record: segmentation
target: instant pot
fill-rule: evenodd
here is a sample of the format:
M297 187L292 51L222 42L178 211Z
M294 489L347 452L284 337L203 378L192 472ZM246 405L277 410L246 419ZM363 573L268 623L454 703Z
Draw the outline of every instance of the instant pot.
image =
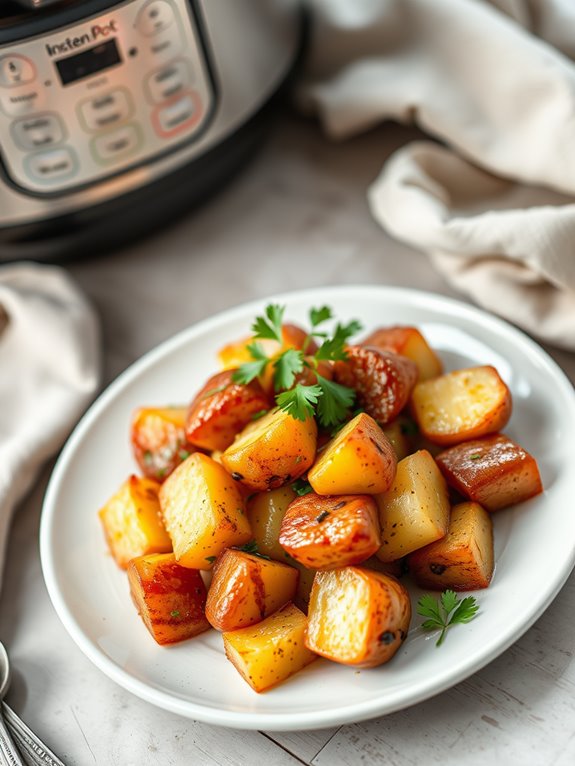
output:
M56 258L114 247L148 231L197 203L234 171L260 141L267 107L292 69L301 42L302 18L298 0L122 0L0 0L0 260L23 258Z

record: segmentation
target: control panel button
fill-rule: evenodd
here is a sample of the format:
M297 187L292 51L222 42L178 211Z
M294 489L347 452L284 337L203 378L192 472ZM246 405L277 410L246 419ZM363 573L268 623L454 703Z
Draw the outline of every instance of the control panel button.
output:
M199 121L202 115L201 102L199 96L195 93L190 91L162 107L158 107L155 111L153 117L154 126L157 133L163 137L170 137L176 134L194 127Z
M23 85L33 81L36 75L35 68L31 60L20 55L15 54L0 57L0 86L5 87L13 87Z
M117 159L122 159L136 151L139 147L141 142L141 133L136 125L130 124L119 129L94 138L92 141L92 151L97 162L107 164Z
M64 139L64 127L59 117L53 114L38 114L33 116L15 121L12 126L12 132L16 143L21 149L28 150L33 150L58 144Z
M168 62L178 55L179 55L182 49L182 39L177 28L172 28L169 32L161 34L151 40L147 52L151 61L159 65Z
M21 89L15 90L4 95L0 95L0 107L8 116L22 116L31 114L40 110L43 100L43 95L38 89L27 87Z
M190 70L187 63L183 60L176 60L152 73L146 81L146 85L148 96L153 103L160 103L172 98L185 90L189 87L191 79Z
M146 36L153 36L162 32L170 26L174 21L175 16L173 6L166 0L151 0L142 10L139 15L136 24L137 27L142 34Z
M77 172L78 166L75 155L71 149L67 147L62 148L40 153L34 154L26 158L26 168L28 173L34 180L49 184L71 177Z
M86 130L92 132L103 130L114 126L129 118L133 111L133 104L126 90L122 89L117 89L99 95L81 103L79 107L81 119Z

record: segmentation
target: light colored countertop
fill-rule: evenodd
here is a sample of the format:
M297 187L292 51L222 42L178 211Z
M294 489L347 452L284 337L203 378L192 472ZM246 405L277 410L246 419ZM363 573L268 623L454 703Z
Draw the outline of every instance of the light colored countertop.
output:
M573 575L543 617L510 649L483 670L439 697L379 720L320 731L278 734L227 730L182 719L155 708L118 687L91 665L64 631L50 603L41 577L37 538L41 500L49 469L16 516L11 538L6 583L0 606L2 632L14 665L14 682L8 701L70 766L180 766L233 766L241 764L351 766L431 764L569 766L575 762L575 579ZM319 285L368 283L410 286L455 296L423 256L387 238L369 216L364 191L392 150L413 135L408 131L391 125L339 146L324 141L315 125L285 115L268 144L244 173L201 209L149 241L108 257L70 264L70 269L98 308L103 322L106 381L110 380L143 353L182 328L231 305L278 292ZM551 352L574 381L575 355Z

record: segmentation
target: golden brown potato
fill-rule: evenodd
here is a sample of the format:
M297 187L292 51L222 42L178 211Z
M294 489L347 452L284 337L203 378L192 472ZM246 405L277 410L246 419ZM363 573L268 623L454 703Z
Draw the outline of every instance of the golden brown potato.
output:
M148 407L138 409L134 415L131 427L131 440L134 456L143 474L147 477L161 482L195 449L186 442L185 429L186 408L167 407L163 408L155 408Z
M226 449L242 429L252 421L254 415L270 408L273 404L256 379L247 385L233 382L233 369L212 376L192 402L188 411L186 421L186 439L191 444L210 451Z
M495 432L503 428L511 416L512 402L510 391L493 366L480 366L455 371L424 382L418 383L412 394L412 410L422 434L434 443L447 446Z
M407 403L418 376L418 368L413 361L397 354L374 347L352 346L347 349L348 357L346 361L335 362L334 375L336 382L352 388L356 391L358 404L382 426L396 418Z
M450 507L446 483L431 455L423 449L407 457L398 463L396 476L392 487L385 493L376 497L379 508L379 517L381 529L382 546L377 553L378 558L386 562L394 561L419 548L445 536L447 532Z
M280 544L295 560L312 569L331 569L349 564L362 562L378 550L380 542L376 503L371 496L363 495L321 496L311 493L294 500L288 508L282 522L279 539Z
M156 642L163 645L186 640L210 628L204 613L206 598L206 588L198 571L180 566L176 561L173 554L154 554L144 556L131 560L128 566L128 578L132 598L146 626Z
M244 511L244 502L235 482L221 465L208 456L200 453L194 453L181 464L162 485L159 496L163 518L172 541L176 560L183 566L204 570L211 569L216 558L225 548L235 545L240 546L252 539L252 533Z
M450 485L462 495L479 503L490 512L521 502L541 493L543 489L536 460L526 451L503 434L496 434L477 440L469 441L446 450L436 457L437 464Z
M308 474L308 480L316 493L322 495L365 494L375 494L383 492L391 486L395 473L397 460L392 445L376 422L367 413L360 413L342 428L321 452Z
M316 573L309 606L306 644L311 651L336 662L359 667L374 667L390 660L406 638L411 618L411 608L409 595L403 586L394 578L384 574L358 567L346 567L338 569Z
M259 622L293 599L297 589L298 571L288 565L275 561L268 560L239 550L229 548L222 552L215 563L206 605L206 617L212 626L221 631L233 631Z
M160 484L153 480L132 475L124 483L116 494L100 509L99 514L109 548L118 565L125 569L132 558L149 553L164 553L172 551L172 544L162 520L158 498Z
M407 419L400 416L381 428L383 432L389 441L395 452L397 461L401 460L413 451L410 445L410 439L408 435L413 428L417 428L413 422L409 422Z
M373 346L397 353L410 359L416 363L419 372L418 381L428 380L439 375L444 371L441 361L431 348L422 334L417 328L409 326L395 326L393 327L377 329L364 340L362 345Z
M305 647L306 616L292 604L289 604L257 624L231 632L223 633L224 646L226 655L242 676L256 692L262 692L283 681L316 659L316 655Z
M247 515L253 534L253 538L257 545L258 552L278 561L285 562L290 558L279 542L279 535L283 518L290 503L297 498L297 493L288 485L274 490L252 494L247 503Z
M262 491L276 488L292 482L304 474L312 464L315 456L317 437L317 426L312 416L304 421L297 420L281 409L275 409L246 427L231 446L222 455L222 463L229 473L237 480L254 490Z
M461 591L487 588L491 580L494 566L493 533L491 517L479 503L467 502L453 506L451 513L449 528L445 537L412 553L408 559L409 570L420 587L443 591L447 589Z

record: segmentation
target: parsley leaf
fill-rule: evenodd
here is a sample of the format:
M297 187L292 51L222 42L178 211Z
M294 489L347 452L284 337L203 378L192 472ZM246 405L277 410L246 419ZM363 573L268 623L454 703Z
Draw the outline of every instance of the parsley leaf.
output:
M263 374L270 361L261 345L257 343L252 343L246 347L254 361L242 364L232 375L232 380L236 383L247 385L256 378Z
M341 360L345 360L347 357L345 346L350 337L358 332L362 329L362 325L356 320L352 320L346 325L338 324L332 338L327 338L323 343L316 354L316 360L329 360L334 361Z
M276 396L276 402L279 407L296 419L304 421L309 417L314 415L314 407L317 403L319 398L322 394L322 390L319 385L305 386L298 383L295 387Z
M233 374L233 381L244 385L263 375L270 363L273 367L273 379L277 405L293 417L302 421L316 414L321 425L328 427L337 425L345 420L355 399L355 392L351 389L327 379L317 374L318 362L342 360L347 358L345 346L350 337L361 329L361 324L356 319L344 324L338 323L332 338L328 333L317 331L318 326L334 317L330 307L322 306L309 311L312 328L305 340L302 348L285 348L268 357L262 345L255 341L246 347L252 360L243 364ZM255 339L273 339L283 346L282 325L285 307L270 303L266 308L263 316L257 317L252 326ZM298 374L306 367L313 369L317 376L316 383L308 385L296 382ZM306 356L307 349L313 338L322 338L322 344L313 356Z
M296 375L302 371L304 367L304 360L302 352L293 348L289 348L278 357L273 363L274 371L274 386L276 390L289 389L294 385Z
M317 379L317 384L322 391L322 395L317 404L317 411L320 422L325 427L333 426L344 420L350 408L354 403L356 395L354 390L329 380L316 373Z
M304 479L299 479L290 485L292 489L299 497L303 496L313 492L313 489L309 483L309 482Z
M443 643L447 630L455 624L465 624L474 619L479 609L476 599L472 596L466 597L460 601L455 592L451 590L447 590L442 593L439 601L429 594L423 596L418 600L417 611L420 615L428 618L421 626L423 630L442 630L435 646L439 647Z
M328 320L334 317L330 307L326 306L323 306L319 308L312 308L309 313L311 326L315 329L319 325Z
M251 328L256 339L270 339L278 341L281 345L283 341L282 328L283 315L286 308L273 304L269 304L265 310L265 317L260 316L256 318Z

